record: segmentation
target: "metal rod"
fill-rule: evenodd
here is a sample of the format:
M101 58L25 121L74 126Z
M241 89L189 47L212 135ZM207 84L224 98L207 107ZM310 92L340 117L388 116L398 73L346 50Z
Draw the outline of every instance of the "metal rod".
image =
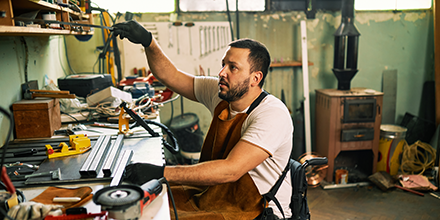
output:
M110 149L103 166L102 165L102 170L104 174L105 177L111 176L112 173L115 167L117 160L118 156L119 157L122 147L123 140L124 136L123 134L119 134L116 140Z
M125 169L125 168L127 165L131 160L133 153L133 151L131 150L124 150L124 151L120 157L119 161L118 162L117 168L114 173L113 178L110 184L110 186L115 186L119 185L122 181L122 177L124 173Z
M107 154L109 148L107 147L110 145L111 141L111 135L106 135L94 158L87 171L90 177L95 177L98 175L99 171L101 168Z
M89 167L96 155L96 153L100 147L104 139L105 135L101 135L93 146L90 152L80 169L79 172L81 175L81 177L87 177L88 175L88 169Z

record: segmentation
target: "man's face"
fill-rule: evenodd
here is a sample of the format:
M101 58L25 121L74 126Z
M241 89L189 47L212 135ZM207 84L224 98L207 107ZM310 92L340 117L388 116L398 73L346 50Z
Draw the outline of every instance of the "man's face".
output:
M229 47L226 52L222 60L222 68L219 74L219 97L224 100L229 102L238 100L245 94L248 92L249 88L250 76L250 65L248 61L249 49Z

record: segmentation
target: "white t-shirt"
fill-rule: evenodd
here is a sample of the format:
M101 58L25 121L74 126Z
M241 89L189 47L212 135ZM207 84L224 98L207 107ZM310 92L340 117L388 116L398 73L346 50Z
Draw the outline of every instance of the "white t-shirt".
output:
M259 190L260 194L264 194L268 192L278 179L287 164L292 149L293 125L289 111L281 101L272 95L267 95L261 102L248 116L243 123L241 131L241 139L260 147L272 155L262 163L252 170L248 172ZM194 90L196 99L207 107L213 115L216 106L223 100L218 97L218 79L214 77L196 77L194 81ZM289 207L292 191L290 173L288 173L277 193L276 196L282 207L286 218L291 217L291 212ZM273 201L268 204L277 216L283 217ZM242 112L231 111L232 116ZM247 112L246 108L243 113Z

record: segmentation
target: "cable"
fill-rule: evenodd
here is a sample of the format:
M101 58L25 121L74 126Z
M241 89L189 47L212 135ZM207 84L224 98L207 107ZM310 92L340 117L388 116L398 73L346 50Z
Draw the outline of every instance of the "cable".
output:
M71 72L71 73L76 74L76 71L74 71L70 63L68 54L67 50L66 37L67 36L63 36L64 47L65 49L65 53L67 64ZM63 69L64 71L64 68Z
M409 147L405 140L402 156L402 160L400 168L404 175L409 174L413 174L418 172L418 174L422 174L428 169L433 167L436 159L436 150L430 145L419 140L410 146Z
M25 65L24 70L25 78L25 82L28 82L28 68L29 56L29 52L28 47L26 41L24 37L22 37L20 38L24 46L25 52Z
M171 188L168 182L165 177L163 177L159 179L159 182L164 183L167 185L167 190L169 194L169 199L170 197L173 206L175 217L176 220L178 220L178 216L176 207L174 199L172 193Z
M179 152L179 145L175 136L172 132L168 127L161 123L145 119L143 120L148 124L152 124L157 126L163 129L171 139L173 146L170 145L165 139L164 137L162 140L163 144L171 153L176 154ZM140 125L139 123L135 123L135 124L130 126L130 129L139 125Z
M78 123L80 123L78 119L77 119L71 115L67 113L61 111L61 114L64 114L68 116L74 120Z
M7 112L4 108L0 107L0 112L2 112L5 116L9 118L10 124L10 125L5 141L4 145L2 147L3 150L0 165L0 176L3 169L4 163L6 153L6 149L7 151L9 141L12 135L12 131L14 127L13 118L13 116ZM15 220L13 218L8 215L7 214L5 209L4 211L1 207L0 210L0 212L7 218L11 220Z
M4 108L0 107L0 111L6 116L9 118L10 122L10 127L7 134L4 145L2 146L3 152L1 159L0 168L4 166L4 163L6 152L8 145L10 139L12 135L12 131L14 127L13 118L13 116L7 112ZM1 170L0 172L1 174Z

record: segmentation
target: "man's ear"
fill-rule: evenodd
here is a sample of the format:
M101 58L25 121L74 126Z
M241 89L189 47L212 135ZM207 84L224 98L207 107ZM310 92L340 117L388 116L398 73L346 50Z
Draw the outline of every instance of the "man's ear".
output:
M260 71L256 71L252 73L252 76L251 81L252 79L251 85L254 86L258 86L260 82L263 78L263 73Z

